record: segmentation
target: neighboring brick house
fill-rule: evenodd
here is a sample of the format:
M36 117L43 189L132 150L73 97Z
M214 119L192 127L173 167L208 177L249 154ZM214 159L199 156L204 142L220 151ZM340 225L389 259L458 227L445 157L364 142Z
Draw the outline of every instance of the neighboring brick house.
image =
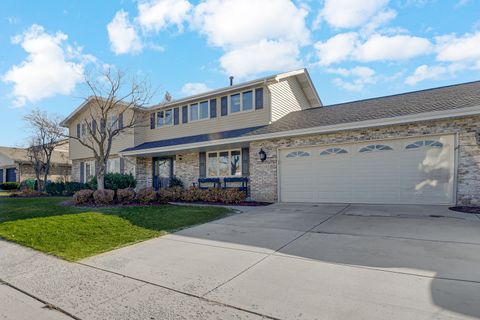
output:
M480 148L478 142L478 125L480 118L480 81L323 107L306 69L302 69L239 84L174 101L136 110L144 115L145 124L136 128L116 143L111 161L118 161L118 170L131 172L137 177L139 187L151 186L160 187L167 186L170 177L176 176L188 186L198 183L198 178L242 176L248 177L251 198L255 200L290 202L388 203L409 204L480 204ZM73 176L75 180L86 179L85 171L92 173L93 164L90 156L71 143L70 148L73 164ZM87 110L88 103L79 107L64 122L73 135Z
M0 147L0 183L5 182L21 182L27 179L36 179L34 168L28 155L27 149L23 148L4 147ZM50 170L49 181L69 181L71 176L71 163L68 156L68 140L62 140L56 147L53 152L51 161L52 165Z

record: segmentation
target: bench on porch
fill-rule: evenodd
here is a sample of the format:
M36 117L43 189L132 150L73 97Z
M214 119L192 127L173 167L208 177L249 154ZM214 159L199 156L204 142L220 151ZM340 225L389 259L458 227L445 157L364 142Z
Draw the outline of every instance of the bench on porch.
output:
M222 184L220 178L198 178L198 186L200 189L217 188L236 188L240 191L244 192L248 197L248 184L249 180L248 177L225 177Z

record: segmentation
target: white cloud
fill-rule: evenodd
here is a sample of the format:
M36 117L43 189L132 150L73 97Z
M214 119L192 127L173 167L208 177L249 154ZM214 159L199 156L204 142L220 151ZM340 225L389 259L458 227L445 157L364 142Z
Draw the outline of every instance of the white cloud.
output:
M22 106L29 102L35 102L59 94L67 95L71 93L77 84L83 80L84 64L94 59L92 56L81 54L81 48L68 46L62 46L68 37L65 33L59 32L52 34L46 33L43 27L38 25L32 25L29 29L22 34L13 38L13 43L20 44L28 54L27 58L19 64L14 66L3 75L2 80L7 83L13 83L13 88L14 106Z
M308 13L306 9L296 6L291 0L207 0L196 6L194 16L194 26L201 34L205 35L210 43L215 46L224 48L237 47L257 43L262 40L278 40L294 42L303 45L308 44L310 40L310 33L305 23L305 19Z
M297 58L299 55L299 50L296 44L288 42L279 42L262 40L260 43L242 47L229 51L220 58L220 62L222 69L229 74L241 79L242 78L249 77L259 73L290 70L301 67L302 63Z
M358 34L353 32L348 33L344 33L338 34L324 42L317 42L315 45L320 64L325 66L331 64L340 62L349 58L352 54L355 49L358 38Z
M422 65L416 68L412 75L408 76L405 81L406 84L411 85L415 85L420 82L427 80L439 80L448 77L452 77L459 71L463 70L464 66L460 64L450 64L452 65L444 66L440 65L434 66Z
M204 83L187 83L182 87L181 92L187 96L195 95L198 94L206 92L210 90L212 90Z
M480 59L480 31L472 34L466 34L460 37L456 37L455 35L449 35L436 38L437 44L437 60L447 62L478 62Z
M406 35L386 36L378 35L374 35L358 47L355 51L355 59L365 62L372 61L403 60L426 54L430 52L432 48L430 41L424 38Z
M337 78L333 79L333 83L338 86L348 91L358 92L363 90L366 85L377 83L378 79L375 70L368 67L359 66L351 69L340 68L336 69L328 69L327 72L337 74L343 77L351 77L351 80L345 80L341 78Z
M265 72L282 71L298 67L301 47L310 44L310 33L305 21L308 11L289 0L206 0L195 7L194 11L193 28L206 37L209 43L224 50L224 54L220 59L220 64L224 72L242 78Z
M317 42L315 45L320 65L326 66L347 60L359 61L363 62L403 60L430 53L432 49L432 45L428 39L413 36L405 35L386 36L376 34L362 42L358 33L352 32L338 34L324 42Z
M321 19L325 20L330 25L336 28L351 28L360 27L381 10L388 4L389 0L364 0L360 1L342 0L325 0L323 8L319 14L317 21Z
M153 0L149 1L143 2L138 5L139 16L138 14L137 20L140 26L146 31L155 31L157 32L171 25L175 25L181 32L183 29L183 25L186 19L187 19L192 8L192 4L186 0Z
M107 25L107 29L112 51L117 55L121 54L130 53L134 54L140 52L142 49L142 44L140 39L134 27L130 22L128 18L128 13L122 10L118 11L112 21Z

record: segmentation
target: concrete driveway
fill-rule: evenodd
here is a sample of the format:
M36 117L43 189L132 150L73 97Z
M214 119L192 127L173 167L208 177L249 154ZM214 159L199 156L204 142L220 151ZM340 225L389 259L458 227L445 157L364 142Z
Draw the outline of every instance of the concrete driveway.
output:
M49 292L44 298L81 319L370 319L480 319L480 216L455 213L441 206L275 204L267 207L257 208L219 220L104 254L74 264L49 261L42 271L18 271L18 265L5 269L3 278L26 291L29 287L37 296ZM31 267L39 260L25 254L24 261ZM18 259L19 249L6 248L12 252L6 259ZM50 277L62 291L49 288Z

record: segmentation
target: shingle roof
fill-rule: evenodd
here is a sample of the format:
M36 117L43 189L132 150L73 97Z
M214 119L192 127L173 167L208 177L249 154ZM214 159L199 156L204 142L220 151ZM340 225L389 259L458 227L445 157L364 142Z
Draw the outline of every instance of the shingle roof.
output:
M252 131L260 128L263 126L252 127L239 129L220 132L207 134L202 134L191 136L176 138L147 142L134 147L123 150L121 151L124 152L149 149L154 148L165 147L185 144L203 142L239 137L247 134Z
M461 84L388 96L345 103L303 110L290 113L270 125L247 134L254 135L292 130L334 125L370 120L383 119L429 112L449 110L476 106L480 106L480 81Z
M437 111L451 110L469 107L480 106L480 81L467 83L388 96L338 104L292 112L273 123L268 125L208 134L204 134L144 143L136 147L123 150L123 152L141 150L215 140L240 137L250 137L256 135L316 127L336 125L371 120L378 120Z

